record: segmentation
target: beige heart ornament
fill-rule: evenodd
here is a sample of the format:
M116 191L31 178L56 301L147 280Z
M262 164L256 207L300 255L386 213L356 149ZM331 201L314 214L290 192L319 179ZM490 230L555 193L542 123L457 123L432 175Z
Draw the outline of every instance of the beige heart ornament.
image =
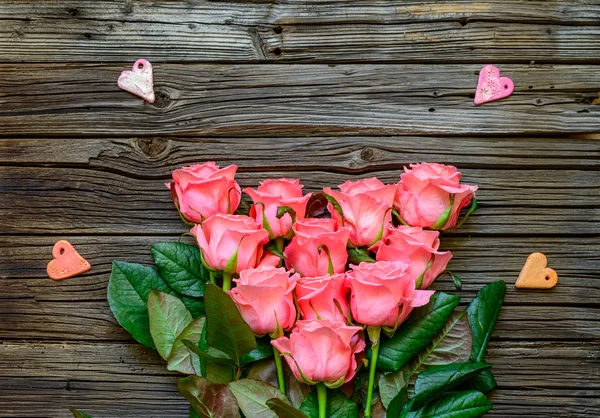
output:
M545 255L541 253L531 253L528 258L520 273L518 278L515 284L516 288L535 289L548 289L554 287L558 281L558 274L552 269L547 267L547 259Z

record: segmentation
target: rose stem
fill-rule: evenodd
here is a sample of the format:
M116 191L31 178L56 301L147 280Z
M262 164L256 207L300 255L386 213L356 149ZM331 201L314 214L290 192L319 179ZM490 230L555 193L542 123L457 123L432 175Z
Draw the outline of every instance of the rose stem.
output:
M319 418L327 418L326 412L327 406L327 389L324 383L321 382L316 384L318 398L319 414Z
M216 284L216 279L215 274L211 271L209 271L209 275L210 281L211 283Z
M379 349L380 345L380 327L374 336L370 335L372 341L376 336L376 342L372 346L372 351L370 364L369 377L367 397L366 402L365 409L365 413L364 418L371 418L371 407L373 391L377 360L378 360Z
M282 365L282 361L280 356L280 352L273 345L273 350L276 367L277 369L277 373L279 388L282 394L286 395L285 388L285 384L283 370Z
M223 273L223 285L222 287L224 291L227 291L231 289L232 277L232 275L228 273L224 272Z

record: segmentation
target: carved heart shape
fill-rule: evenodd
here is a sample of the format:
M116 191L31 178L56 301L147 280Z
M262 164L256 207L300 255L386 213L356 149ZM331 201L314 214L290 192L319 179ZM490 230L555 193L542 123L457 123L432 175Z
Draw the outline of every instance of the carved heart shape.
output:
M474 101L475 105L478 105L504 98L510 96L514 89L514 83L509 77L500 77L500 73L499 69L492 65L486 65L481 69L479 76L479 80Z
M47 266L47 272L50 278L54 280L60 280L78 275L88 271L91 269L91 265L78 253L68 241L61 240L54 245L52 253L54 258Z
M547 267L547 259L545 255L541 253L531 253L520 273L515 285L518 288L543 289L548 289L553 287L557 284L558 278L557 273L552 269Z
M151 63L144 59L139 59L134 64L131 70L126 70L122 72L118 80L118 86L122 89L138 96L150 103L154 103L155 97L153 86L153 72Z

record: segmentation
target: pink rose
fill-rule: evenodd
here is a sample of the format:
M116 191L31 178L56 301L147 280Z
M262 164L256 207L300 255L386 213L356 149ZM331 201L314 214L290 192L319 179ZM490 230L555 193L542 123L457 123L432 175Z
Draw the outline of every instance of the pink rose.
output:
M228 292L238 308L242 317L256 335L276 332L278 322L282 330L290 330L296 319L296 309L294 303L293 291L299 278L297 274L290 275L284 268L264 267L240 271L239 279L233 279L237 286Z
M377 260L398 261L408 261L408 274L416 279L416 287L422 289L428 288L433 282L445 269L452 256L451 251L441 252L438 249L440 244L438 231L424 230L419 227L413 227L401 226L397 228L390 228L383 240L375 244L370 250L375 251Z
M345 274L337 274L311 278L303 278L298 281L296 288L296 293L300 310L304 319L321 319L333 322L339 322L346 323L348 316L348 304L347 297L349 292L349 288L346 279ZM338 307L334 301L338 301L339 307Z
M268 233L250 217L238 215L231 215L215 214L193 228L191 232L196 238L202 253L204 263L211 269L222 271L229 274L238 273L249 268L256 267L263 254L263 245L268 242Z
M338 192L328 188L323 189L326 194L336 199L342 211L343 217L330 202L327 207L335 221L340 225L347 226L351 230L349 240L352 245L357 247L364 246L369 246L381 239L383 233L391 224L391 210L396 192L397 186L393 185L386 186L376 178L372 178L353 182L347 182L339 186L342 191Z
M295 219L300 220L304 219L308 201L311 195L309 194L303 196L302 191L303 187L298 180L283 178L278 180L267 180L261 183L257 190L249 188L244 190L252 199L254 204L251 210L251 216L268 231L271 239L278 237L283 237L290 238L292 227L294 220L289 212L285 213L278 219L277 214L278 208L286 206L292 209L295 213Z
M232 214L237 208L241 199L241 193L239 185L233 180L238 166L232 165L221 169L213 162L208 162L201 165L194 165L176 170L172 174L173 182L165 184L172 192L174 201L183 218L190 223L200 223L212 215L217 213Z
M308 384L323 382L330 388L336 388L349 381L353 378L364 356L365 342L362 336L362 328L355 326L347 326L342 323L334 323L324 320L304 320L298 322L289 337L282 337L272 341L271 344L281 352L286 354L284 357L296 378Z
M286 258L286 264L288 268L292 268L302 276L309 277L317 277L331 274L344 273L348 256L346 248L350 231L345 228L338 229L333 221L323 222L312 219L297 222L293 229L297 233L292 240L286 247L283 253Z
M351 288L351 299L350 304L353 317L359 323L370 326L384 326L396 329L408 316L414 307L422 306L428 303L433 291L419 290L415 289L415 281L407 272L407 265L402 262L379 261L375 263L363 262L357 266L351 265L352 271L346 274Z
M429 163L410 165L410 170L405 167L405 173L402 173L395 205L404 221L412 226L425 227L438 230L445 230L455 226L461 209L470 204L478 187L459 184L461 175L455 167Z

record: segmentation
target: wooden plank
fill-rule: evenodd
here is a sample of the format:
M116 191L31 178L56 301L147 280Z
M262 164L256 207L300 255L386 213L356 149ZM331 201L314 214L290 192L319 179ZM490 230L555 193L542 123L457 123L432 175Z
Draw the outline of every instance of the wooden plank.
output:
M179 218L164 183L170 178L166 173L144 178L93 169L75 168L15 167L0 167L0 183L4 198L0 205L1 232L5 234L19 234L25 231L38 234L105 234L109 233L128 234L180 234L188 230ZM481 235L498 234L566 234L587 235L599 233L600 209L599 205L600 185L597 181L597 173L593 171L511 170L490 170L464 169L464 182L479 184L481 207L459 232L465 234ZM368 172L357 176L321 171L242 171L236 176L242 187L255 187L264 178L295 177L301 178L307 192L319 191L323 187L334 186L348 180L376 176L386 183L398 182L400 170ZM35 230L31 224L31 219L36 219Z
M505 303L509 305L553 305L597 307L600 299L600 245L596 237L575 239L569 238L487 238L451 237L443 236L442 247L453 251L453 258L448 268L463 278L463 290L456 293L449 277L441 277L436 284L436 289L460 294L464 302L470 300L483 285L495 280L505 280L509 288ZM152 264L150 246L157 242L177 241L177 237L161 236L74 236L64 235L59 238L68 239L92 265L92 270L80 277L58 282L50 281L46 275L46 265L51 258L51 248L58 237L46 236L4 236L0 245L0 277L3 290L1 298L7 303L18 300L31 301L35 303L51 302L88 301L103 302L106 297L106 286L113 259ZM559 284L551 290L535 291L516 290L514 283L528 255L535 251L546 253L550 264L559 273ZM194 243L187 236L185 242Z
M245 138L242 143L239 138L179 138L157 137L109 138L0 138L0 165L47 166L79 166L124 173L142 177L169 176L172 171L193 161L218 161L223 165L235 164L245 171L260 171L266 173L270 171L308 170L326 166L329 171L357 174L378 170L395 169L417 162L432 161L464 168L583 170L600 170L600 138L582 137L500 138L460 138L398 136L388 137L322 137L300 138Z
M186 402L176 391L175 385L178 374L167 371L163 360L154 352L139 345L112 343L52 343L6 342L0 345L0 373L4 377L0 386L0 410L3 417L22 416L68 416L64 409L69 406L80 408L94 416L185 416ZM487 359L492 365L499 387L491 394L496 407L488 416L493 417L521 415L524 408L537 411L534 416L547 416L550 407L571 417L589 417L600 411L594 397L600 387L597 358L600 353L600 345L596 342L581 343L513 342L491 342ZM563 404L555 404L558 399Z
M598 273L600 265L598 244L595 238L578 240L553 238L542 239L530 238L523 239L495 238L477 239L455 238L443 240L444 245L457 255L450 265L451 269L463 277L465 291L456 292L447 278L441 278L437 288L461 295L466 304L484 284L500 279L506 280L510 286L494 337L506 340L546 340L559 339L588 340L597 338L600 327L600 310L597 302L600 290ZM0 271L4 271L0 309L3 320L0 324L0 339L13 340L25 339L85 341L131 341L131 337L117 325L108 308L106 300L106 288L112 259L146 263L151 262L149 247L155 242L176 240L168 237L60 237L70 240L78 250L93 266L92 270L82 276L59 282L52 281L45 276L45 269L55 237L6 237L0 252ZM544 251L559 274L559 286L549 291L524 291L515 289L512 285L527 255L533 251Z
M36 135L48 137L93 135L122 137L132 135L255 136L295 137L323 135L346 136L423 134L462 135L468 136L525 134L596 133L600 130L600 106L590 104L597 98L600 75L595 66L503 66L503 73L511 77L516 85L515 93L505 100L476 107L472 102L480 65L299 65L239 66L158 64L154 67L157 99L153 106L117 88L116 79L124 66L92 64L68 65L0 65L0 80L3 90L0 100L0 124L3 137Z
M433 1L407 2L378 0L372 5L356 1L294 2L263 3L251 2L207 2L203 4L181 0L162 5L141 1L121 3L88 0L77 2L41 2L5 1L0 9L0 20L6 28L0 32L0 61L54 62L99 60L108 61L134 60L141 56L157 61L289 61L362 60L407 62L414 61L441 62L528 62L533 59L548 62L599 62L600 52L593 46L600 32L597 26L600 10L596 2L538 1L524 3L516 0L504 2L458 1L440 4Z

